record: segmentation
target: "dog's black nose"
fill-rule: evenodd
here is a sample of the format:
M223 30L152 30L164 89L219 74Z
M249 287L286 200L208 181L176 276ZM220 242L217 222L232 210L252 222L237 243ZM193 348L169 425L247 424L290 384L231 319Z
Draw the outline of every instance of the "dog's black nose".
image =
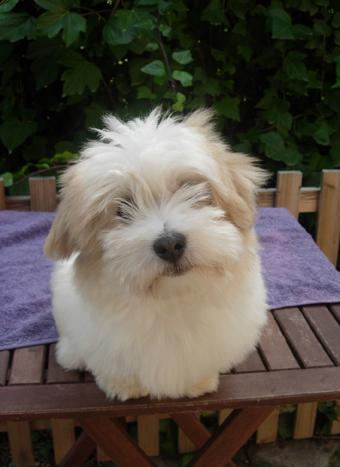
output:
M170 232L163 235L154 242L153 247L156 254L162 259L169 262L174 263L181 258L184 252L186 245L186 239L184 235L180 233L174 232Z

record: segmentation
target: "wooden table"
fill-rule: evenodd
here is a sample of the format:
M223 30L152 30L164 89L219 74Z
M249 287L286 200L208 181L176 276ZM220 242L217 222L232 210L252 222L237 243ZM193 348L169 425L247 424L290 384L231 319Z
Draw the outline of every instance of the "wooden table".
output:
M218 391L195 399L167 400L150 400L146 398L124 402L108 401L92 380L91 375L65 371L56 364L53 345L47 345L0 352L0 421L66 418L74 418L83 427L83 432L60 465L74 467L82 465L94 450L97 444L120 466L140 467L153 465L152 461L127 434L122 419L129 415L168 414L199 449L190 464L194 466L234 466L232 458L274 409L281 404L340 399L340 304L328 306L323 305L275 310L270 313L269 321L257 350L243 363L228 374L222 374ZM235 409L212 436L195 415L201 411L226 409Z

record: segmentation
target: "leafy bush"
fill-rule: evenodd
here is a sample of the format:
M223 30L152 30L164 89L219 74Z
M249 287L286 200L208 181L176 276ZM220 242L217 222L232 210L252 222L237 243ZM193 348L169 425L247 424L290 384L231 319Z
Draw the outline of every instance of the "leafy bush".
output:
M6 184L11 185L13 172L17 180L29 172L62 165L76 155L80 145L89 135L87 128L99 125L102 112L112 111L125 117L143 113L158 104L176 111L189 111L201 106L213 106L218 114L220 127L235 149L260 155L269 169L292 168L303 170L309 183L322 168L340 167L340 11L336 9L336 3L328 0L294 0L257 2L253 0L194 0L190 1L178 0L37 0L33 1L1 0L0 5L0 60L3 71L1 78L0 173L5 173Z

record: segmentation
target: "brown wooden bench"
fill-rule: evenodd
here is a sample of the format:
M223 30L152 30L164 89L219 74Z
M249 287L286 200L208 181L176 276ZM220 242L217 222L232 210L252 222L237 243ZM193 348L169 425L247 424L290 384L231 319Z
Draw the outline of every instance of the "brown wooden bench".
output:
M0 352L0 429L8 431L14 466L34 465L29 429L52 428L56 460L60 465L73 467L83 464L98 445L101 449L100 458L110 457L120 466L140 466L153 465L148 455L157 454L157 437L159 417L171 417L180 429L180 441L188 446L188 438L198 450L190 465L205 466L235 465L231 459L256 430L260 439L275 440L280 404L298 404L294 437L304 437L312 434L318 401L340 399L340 304L274 310L270 315L270 319L257 350L243 363L228 374L222 375L218 392L194 399L151 401L147 399L109 402L93 381L91 375L64 371L56 364L53 344ZM338 251L340 227L340 171L325 171L321 189L301 189L301 173L279 173L277 189L260 191L258 198L261 206L285 206L296 216L301 212L319 212L317 242L334 264ZM14 209L53 210L57 203L55 179L30 179L30 197L6 198L0 188L0 207ZM196 415L209 410L219 411L221 426L212 436ZM138 421L138 443L129 437L124 427L124 420ZM82 434L76 439L74 429L75 424L83 428ZM333 423L332 432L340 431L338 422Z

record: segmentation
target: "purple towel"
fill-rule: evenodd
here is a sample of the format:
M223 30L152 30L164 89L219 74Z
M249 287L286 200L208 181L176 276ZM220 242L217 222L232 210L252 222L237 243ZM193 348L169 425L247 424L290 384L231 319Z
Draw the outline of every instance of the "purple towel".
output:
M0 211L0 350L50 343L58 339L51 312L49 285L52 262L43 256L42 247L53 218L51 213ZM277 308L307 304L340 302L340 275L315 244L310 236L290 214L287 210L276 208L263 208L258 210L257 229L261 241L263 268L268 291L268 301L271 308Z

